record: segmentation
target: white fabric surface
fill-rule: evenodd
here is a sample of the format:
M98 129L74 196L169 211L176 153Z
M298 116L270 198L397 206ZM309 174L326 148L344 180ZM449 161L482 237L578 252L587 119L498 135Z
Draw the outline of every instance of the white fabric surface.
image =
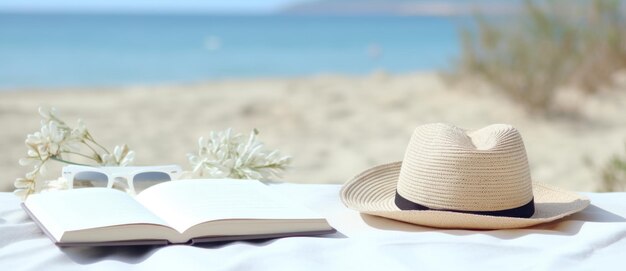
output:
M626 193L585 194L591 198L591 206L579 213L562 220L526 229L482 231L432 229L361 214L344 207L338 197L339 185L311 185L281 184L271 187L284 195L325 215L339 233L325 237L296 237L262 241L236 242L197 246L177 245L162 247L110 247L58 248L44 235L19 207L19 200L10 193L0 193L0 270L246 270L534 270L626 270Z

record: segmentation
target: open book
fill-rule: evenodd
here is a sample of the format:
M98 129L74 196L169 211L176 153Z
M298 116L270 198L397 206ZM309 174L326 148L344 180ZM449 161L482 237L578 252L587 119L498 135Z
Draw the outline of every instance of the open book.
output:
M182 180L166 182L150 187L134 197L118 190L103 188L87 188L37 194L29 196L23 204L24 208L54 242L60 246L79 246L194 243L205 242L267 238L333 233L335 231L324 218L308 209L296 206L291 202L285 202L265 185L256 180Z

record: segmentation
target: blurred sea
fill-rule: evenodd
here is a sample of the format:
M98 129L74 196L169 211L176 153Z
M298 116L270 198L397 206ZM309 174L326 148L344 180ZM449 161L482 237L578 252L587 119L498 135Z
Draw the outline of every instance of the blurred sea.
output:
M446 68L458 50L457 28L468 18L440 17L338 17L269 15L265 16L160 15L31 14L0 14L0 89L38 88L76 86L104 86L134 84L182 83L214 79L249 77L278 77L328 73L365 74L380 70L391 72L405 72Z

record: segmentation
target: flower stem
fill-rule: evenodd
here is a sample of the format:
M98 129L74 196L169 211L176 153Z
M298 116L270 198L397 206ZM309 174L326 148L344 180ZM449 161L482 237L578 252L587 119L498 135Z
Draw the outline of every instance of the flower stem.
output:
M285 167L285 165L277 163L271 163L273 164L268 164L256 166L252 166L249 168L253 169L257 169L270 168L284 169Z
M108 154L110 154L110 152L104 147L95 141L96 140L91 139L89 140L95 144L95 145L99 147L103 150Z
M73 162L62 159L55 156L51 156L50 159L60 162L72 165L88 166L92 166L90 165L78 163Z
M98 153L92 146L88 144L88 142L83 139L81 142L85 145L91 150L92 150L95 155L98 155Z
M76 155L80 156L93 160L97 162L97 158L96 160L95 158L81 153L70 151L62 151L62 153L67 153Z

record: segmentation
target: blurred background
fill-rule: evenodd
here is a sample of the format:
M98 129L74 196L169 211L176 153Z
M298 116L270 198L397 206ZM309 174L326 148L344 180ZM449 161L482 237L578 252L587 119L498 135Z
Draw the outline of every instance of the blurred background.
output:
M189 169L186 153L197 152L197 137L228 128L246 134L255 128L268 149L277 149L293 157L293 164L280 181L303 183L342 183L371 166L401 160L414 127L431 122L448 122L471 131L493 123L509 123L519 129L524 139L534 180L578 191L623 191L626 187L626 11L621 0L566 1L562 0L509 1L413 0L274 0L260 1L138 0L134 1L20 0L0 0L0 191L13 191L13 181L33 168L17 164L19 159L26 156L25 136L40 130L39 106L56 107L63 119L72 127L80 117L89 128L91 135L107 147L126 144L136 152L135 165L178 164ZM58 178L60 164L52 165L44 179Z

